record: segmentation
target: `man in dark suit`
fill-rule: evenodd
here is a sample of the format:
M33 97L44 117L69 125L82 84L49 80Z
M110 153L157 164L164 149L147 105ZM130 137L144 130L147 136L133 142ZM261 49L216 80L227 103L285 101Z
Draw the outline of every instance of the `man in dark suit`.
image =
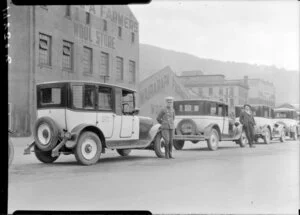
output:
M168 158L173 158L172 153L173 142L174 130L175 129L174 124L175 115L173 107L173 97L167 97L165 98L166 102L166 107L162 109L159 113L157 117L157 121L161 124L161 134L165 141L165 157Z
M246 134L250 147L252 148L256 147L254 145L254 140L255 136L254 131L254 125L256 124L254 118L252 114L251 107L249 104L245 104L244 107L244 111L242 111L240 115L240 119L239 119L241 124L242 124Z

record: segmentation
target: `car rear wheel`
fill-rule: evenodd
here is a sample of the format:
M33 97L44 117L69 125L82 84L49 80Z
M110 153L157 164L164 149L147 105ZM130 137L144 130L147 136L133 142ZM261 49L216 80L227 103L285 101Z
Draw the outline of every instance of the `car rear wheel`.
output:
M212 129L210 133L209 138L207 140L207 144L209 149L213 151L218 149L219 141L219 137L218 133L216 129Z
M8 161L9 167L11 165L13 160L14 154L14 147L10 138L9 139L8 154Z
M97 163L100 157L102 150L102 146L101 141L98 136L94 133L89 131L84 131L80 136L74 152L76 159L80 164L85 165L91 165Z
M175 149L178 150L182 150L182 149L184 146L185 141L183 140L174 140L173 144Z
M127 156L131 153L131 149L117 149L117 153L122 156Z
M284 130L281 131L280 142L285 142L285 134Z
M35 125L34 131L34 135L35 143L40 150L45 151L50 151L53 149L54 149L58 142L59 132L58 128L56 124L51 118L47 117L43 117L38 119Z
M246 134L247 133L243 130L241 134L241 136L239 140L238 141L239 146L240 144L240 147L244 147L248 144L248 140Z
M265 144L269 144L271 140L270 130L268 129L266 129L265 134L263 137L264 142Z
M164 145L165 147L165 141L161 134L162 133L158 133L155 138L154 143L154 150L157 157L161 158L165 157L165 150Z
M34 145L34 150L35 156L36 156L38 160L44 163L52 163L56 160L57 160L59 156L53 157L51 155L52 151L43 151L36 145Z

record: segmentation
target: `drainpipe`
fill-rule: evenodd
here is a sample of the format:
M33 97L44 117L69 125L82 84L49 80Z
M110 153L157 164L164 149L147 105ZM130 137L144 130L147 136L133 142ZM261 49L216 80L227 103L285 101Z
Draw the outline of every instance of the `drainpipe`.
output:
M29 78L28 103L29 112L30 118L29 116L30 124L30 132L32 136L33 130L33 124L36 118L35 115L36 111L35 110L35 83L35 68L36 70L35 63L35 14L35 6L29 6L29 42L30 46L29 51L29 58L30 56L29 63Z

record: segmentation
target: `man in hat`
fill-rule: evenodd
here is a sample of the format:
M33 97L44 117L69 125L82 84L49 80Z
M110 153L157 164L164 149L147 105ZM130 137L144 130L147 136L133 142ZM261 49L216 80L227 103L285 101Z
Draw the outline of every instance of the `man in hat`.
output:
M249 104L245 104L244 107L244 111L242 111L240 115L240 119L239 119L241 124L242 124L246 134L250 147L252 148L256 147L254 145L254 140L255 136L254 131L254 125L256 124L254 118L252 114L251 107Z
M172 153L173 142L174 128L175 130L174 123L175 115L173 107L173 97L166 97L165 99L166 103L166 107L162 109L159 113L157 117L157 121L161 124L161 134L165 141L165 157L168 158L173 158Z

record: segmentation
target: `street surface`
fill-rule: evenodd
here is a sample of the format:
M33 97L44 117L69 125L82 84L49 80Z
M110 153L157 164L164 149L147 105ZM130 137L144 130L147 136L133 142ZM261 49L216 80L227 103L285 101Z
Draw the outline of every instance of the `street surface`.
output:
M173 150L174 159L158 159L153 151L145 151L133 150L129 157L121 157L114 151L107 150L96 165L90 166L82 166L77 164L74 155L62 156L53 164L44 164L39 162L33 153L29 155L23 155L24 148L30 142L30 138L14 138L15 154L14 160L9 172L8 213L18 210L149 210L153 213L175 213L179 214L186 213L239 213L256 214L260 213L297 214L299 207L299 141L288 141L282 144L277 140L268 145L257 144L255 148L241 148L233 142L222 142L218 151L209 151L205 142L194 144L187 142L182 151Z

